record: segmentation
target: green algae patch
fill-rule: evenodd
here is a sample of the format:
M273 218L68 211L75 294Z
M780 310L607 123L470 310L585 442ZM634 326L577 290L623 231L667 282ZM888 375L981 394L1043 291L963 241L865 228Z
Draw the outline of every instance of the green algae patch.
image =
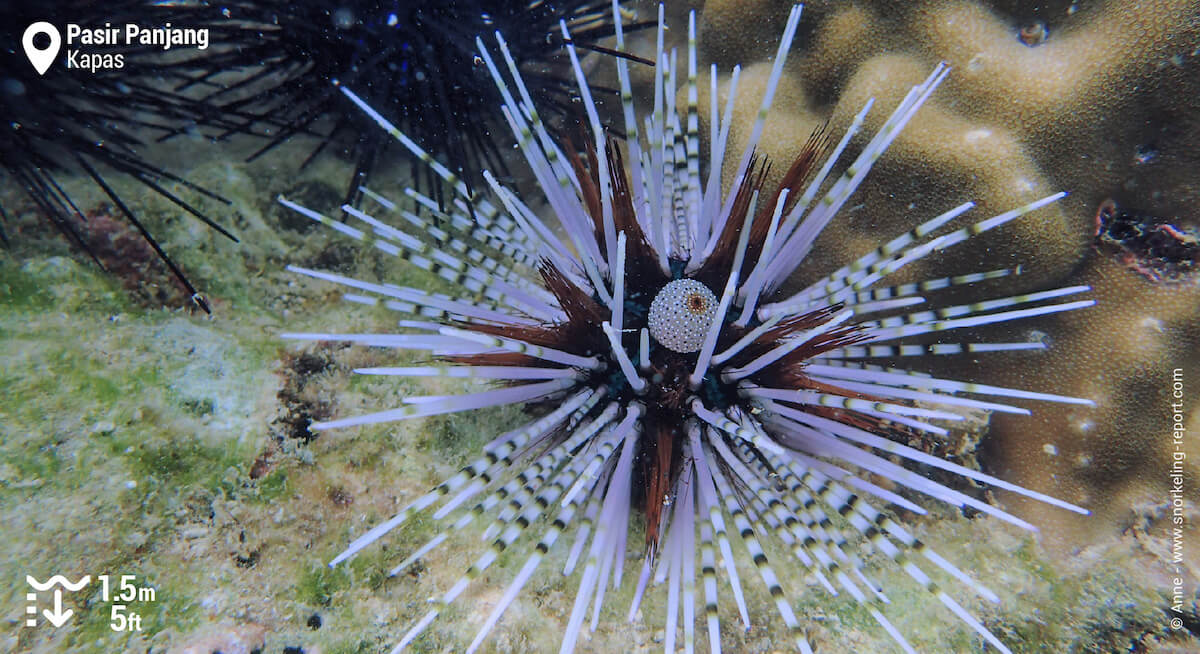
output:
M129 302L116 283L94 266L66 257L51 257L43 259L32 259L18 264L7 258L0 262L0 306L18 310L90 311L101 312L121 311L129 306Z
M350 588L350 576L344 567L331 568L325 565L311 567L302 574L296 585L296 596L303 603L326 607L330 606L336 594Z
M257 486L259 493L257 499L264 502L270 502L278 500L286 496L288 492L288 476L286 472L281 470L277 470L272 472L258 482Z
M154 439L130 447L128 458L132 472L139 478L159 483L168 481L173 486L191 486L198 483L213 490L220 486L219 473L231 466L239 465L244 459L236 450L231 451L218 445L211 445L195 440L172 440Z
M506 431L519 426L529 419L521 407L509 405L492 409L447 414L428 418L421 432L423 441L422 445L432 454L458 467L478 457L484 445Z
M111 628L111 602L100 602L95 581L67 604L76 614L62 630L26 629L17 636L21 651L141 651L197 623L196 596L184 591L196 580L172 553L194 516L208 516L212 511L199 506L236 491L267 434L262 415L269 406L273 350L258 344L272 335L251 325L215 321L181 312L133 309L107 278L70 259L55 257L22 263L0 262L0 331L6 344L0 382L6 397L0 415L0 517L16 536L0 541L0 573L13 580L32 574L39 578L134 574L143 582L152 571L157 601L127 607L141 615L141 631L116 633ZM0 594L0 600L17 607L25 601L21 584L12 584Z

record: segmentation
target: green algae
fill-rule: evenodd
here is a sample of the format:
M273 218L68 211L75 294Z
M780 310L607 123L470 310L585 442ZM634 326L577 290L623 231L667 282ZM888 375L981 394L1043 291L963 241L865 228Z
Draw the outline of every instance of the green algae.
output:
M272 472L262 480L258 482L257 486L259 493L256 499L268 503L284 497L288 493L287 472L280 470Z
M333 568L323 565L317 565L310 568L301 575L296 585L296 594L298 599L305 603L328 608L332 603L335 594L349 589L351 585L350 575L345 568Z

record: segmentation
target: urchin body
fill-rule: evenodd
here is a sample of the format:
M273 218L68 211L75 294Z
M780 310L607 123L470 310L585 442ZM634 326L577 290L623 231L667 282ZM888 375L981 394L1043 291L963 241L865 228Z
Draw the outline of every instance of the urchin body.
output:
M326 429L511 404L541 406L535 419L490 441L479 459L351 544L335 565L425 510L448 527L397 567L402 569L482 514L495 517L485 536L492 544L401 639L397 651L406 648L502 554L523 543L528 557L468 649L479 646L567 529L577 530L565 573L583 569L561 650L572 651L589 614L594 629L607 587L622 578L631 515L641 514L647 534L631 619L651 582L667 586L666 651L674 652L677 625L691 651L698 608L703 610L710 649L720 651L717 561L745 626L750 624L731 544L742 543L801 652L813 651L758 538L778 539L830 593L847 592L904 650L912 649L883 613L887 595L866 573L860 552L869 550L891 560L995 648L1006 646L929 579L915 561L929 562L981 596L998 602L995 595L923 544L891 517L884 504L924 513L918 504L869 480L877 476L919 494L1033 528L1006 512L921 476L905 465L923 464L1083 513L1078 507L931 456L901 443L942 436L964 409L1029 413L1023 408L970 395L1088 404L1086 400L939 378L888 366L912 356L1042 349L1042 342L942 342L941 333L1087 307L1091 300L1055 301L1088 290L1078 286L913 312L929 293L1004 278L1017 270L983 271L894 286L877 283L910 262L1011 221L1063 196L1056 194L963 228L941 229L972 206L969 202L936 216L805 289L784 298L778 290L882 153L947 73L941 65L906 97L840 177L830 174L871 104L837 143L818 131L776 189L765 189L765 166L753 153L800 16L798 7L791 14L757 121L727 195L720 178L737 72L724 113L712 105L711 159L701 180L693 16L686 67L688 102L681 115L673 104L677 58L662 51L661 11L654 111L644 122L635 118L626 62L617 61L627 126L623 145L608 137L600 123L574 50L570 49L592 138L580 150L561 148L548 134L501 37L499 66L482 40L476 45L504 100L503 114L566 237L566 242L510 190L485 171L491 194L476 194L354 94L346 94L455 188L461 200L457 213L435 213L445 227L379 200L411 227L403 232L358 209L362 230L282 200L298 211L461 286L464 295L453 298L293 267L297 272L371 293L352 298L415 314L402 334L291 334L431 352L448 366L365 369L364 374L483 377L499 381L495 389L472 394L409 398L392 410L314 425Z

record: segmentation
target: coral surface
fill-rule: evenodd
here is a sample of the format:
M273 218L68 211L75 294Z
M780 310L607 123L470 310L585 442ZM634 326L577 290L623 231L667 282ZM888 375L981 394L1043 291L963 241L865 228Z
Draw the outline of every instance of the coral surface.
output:
M1036 423L1021 419L996 420L983 464L1014 482L1040 488L1093 508L1097 516L1079 521L1028 506L1039 524L1071 527L1063 537L1080 545L1099 533L1115 534L1131 520L1129 495L1164 495L1172 443L1167 398L1173 369L1195 371L1200 363L1200 297L1194 275L1183 275L1180 284L1161 285L1111 263L1118 256L1095 252L1096 214L1109 197L1157 216L1185 239L1200 225L1194 169L1200 107L1200 4L1191 0L1020 3L931 0L898 5L890 2L807 2L799 56L790 58L763 137L763 153L775 161L791 161L814 131L828 120L830 133L840 133L870 98L876 102L865 131L883 119L908 88L941 60L950 64L952 73L873 170L847 220L835 221L818 240L814 273L846 262L850 254L879 242L885 234L913 226L917 217L975 200L979 215L990 215L1057 189L1069 191L1068 199L1039 211L1038 218L983 236L978 247L932 260L909 271L913 280L950 272L1002 267L1033 252L1032 264L1008 288L1074 284L1092 284L1099 306L1081 314L1044 322L1053 352L1049 356L1011 357L990 369L960 369L958 374L1095 399L1096 409L1066 411L1033 406ZM763 25L779 23L790 2L711 0L703 6L701 47L707 63L719 64L718 101L725 102L733 63L742 63L731 148L736 152L748 135L769 68L767 43L756 37ZM709 107L709 81L702 75L700 107ZM1196 390L1185 393L1185 413L1194 411ZM707 134L706 112L702 110L702 134Z
M1008 261L1020 252L1042 252L1040 265L1025 276L1030 287L1061 278L1076 268L1089 248L1089 221L1102 201L1113 194L1135 195L1166 213L1185 211L1194 223L1194 194L1186 168L1178 164L1192 149L1200 76L1195 51L1200 45L1200 3L1177 0L1081 3L990 3L938 0L898 4L889 2L807 2L800 56L791 58L768 124L763 153L776 161L791 161L814 128L829 120L831 133L841 133L870 97L876 100L865 131L879 124L908 88L941 60L952 66L951 76L904 131L875 171L855 219L830 226L821 244L832 260L908 225L918 216L974 199L982 211L995 213L1063 188L1071 198L1041 212L1041 217L985 238L990 261ZM743 64L740 86L754 90L766 84L768 44L758 37L762 25L778 24L790 3L776 0L739 1L715 0L703 5L701 51L721 67L719 96L724 97L732 64ZM737 152L748 135L759 97L751 90L736 108L731 150ZM1034 18L1049 23L1049 38L1032 48L1018 40L1021 25ZM700 107L708 107L707 79L700 79ZM941 259L921 269L964 263L961 259ZM1153 168L1153 180L1143 179L1146 168Z

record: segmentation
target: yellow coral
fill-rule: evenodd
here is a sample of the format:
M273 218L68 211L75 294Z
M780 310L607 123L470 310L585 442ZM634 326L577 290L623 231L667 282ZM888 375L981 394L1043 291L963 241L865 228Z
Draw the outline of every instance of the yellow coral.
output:
M1066 201L1038 213L1039 220L1025 221L987 237L981 245L998 261L1017 261L1018 255L1035 249L1045 255L1021 283L1028 288L1063 278L1077 266L1087 251L1093 209L1130 175L1130 164L1155 104L1147 94L1171 94L1199 43L1200 2L1171 0L1135 3L1113 1L1076 12L1060 8L1050 37L1042 46L1030 48L1017 39L1018 21L990 9L985 3L937 0L899 7L894 3L807 3L805 23L809 35L800 56L792 59L774 105L761 151L776 162L774 183L799 151L813 126L828 117L836 134L869 97L877 98L873 118L877 126L906 90L941 60L950 63L952 75L896 142L872 175L860 218L833 224L817 247L829 259L813 263L843 263L860 241L874 242L924 216L970 198L979 204L978 214L999 212L1063 187L1073 194ZM759 97L753 90L765 84L770 44L757 36L790 2L709 0L702 13L702 56L723 68L722 96L732 63L745 65L731 140L732 153L746 140ZM941 258L911 272L916 278L932 269L963 264L962 260ZM701 107L707 107L707 82L701 81Z
M1002 358L986 370L953 369L957 376L1095 399L1095 409L1034 406L1034 418L995 418L985 462L1004 478L1091 507L1097 515L1085 519L1014 502L1013 509L1076 544L1098 531L1112 531L1128 523L1132 500L1164 495L1171 438L1165 397L1173 368L1196 370L1200 355L1200 286L1157 286L1093 250L1095 208L1108 197L1176 219L1176 227L1195 227L1195 154L1200 138L1200 1L1176 0L1038 3L1038 18L1048 23L1048 38L1032 48L1018 38L1020 27L1035 14L1019 3L929 0L903 5L880 1L807 3L799 53L789 58L759 150L775 162L767 187L775 185L814 129L828 119L831 133L840 134L869 97L877 102L863 133L872 133L909 89L942 60L952 67L951 73L871 172L852 206L827 228L797 281L805 283L921 220L971 198L980 206L969 215L981 219L1060 189L1070 192L1068 199L973 242L975 246L927 260L907 271L909 279L1031 263L1019 280L1007 280L1005 289L1091 284L1100 306L1046 323L1054 345L1048 355ZM728 152L739 153L746 142L769 70L770 46L759 36L791 3L785 0L708 0L702 12L701 71L714 62L720 64L719 101L727 97L731 65L743 65ZM708 80L700 79L701 135L707 135ZM1200 378L1194 380L1186 410L1196 425ZM1145 149L1164 151L1158 163L1146 164ZM1189 484L1199 477L1195 462L1187 463ZM737 161L726 162L727 185Z
M1130 507L1139 502L1167 502L1173 451L1173 401L1182 416L1196 415L1200 397L1200 376L1196 364L1200 359L1200 286L1192 284L1165 289L1118 263L1096 253L1076 282L1092 285L1098 306L1048 325L1055 341L1049 351L1032 357L1007 357L989 373L989 380L1018 387L1048 389L1058 393L1094 399L1095 408L1035 406L1033 416L994 416L986 460L995 472L1010 482L1036 488L1092 509L1090 518L1047 511L1010 496L1003 497L1007 507L1043 526L1064 545L1093 542L1090 538L1113 526L1123 528L1128 524ZM1181 462L1189 489L1200 480L1200 463L1195 458ZM1176 369L1181 370L1183 391L1178 399L1172 397L1172 383ZM1185 447L1195 453L1193 439Z

